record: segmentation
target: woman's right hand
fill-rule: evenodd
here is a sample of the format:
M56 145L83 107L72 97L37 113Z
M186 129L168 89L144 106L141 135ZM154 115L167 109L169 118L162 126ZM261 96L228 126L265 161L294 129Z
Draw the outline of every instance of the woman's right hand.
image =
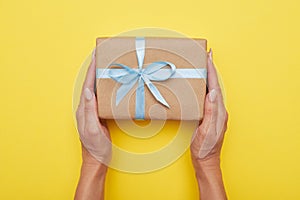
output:
M210 50L207 64L208 74L208 86L209 92L205 99L204 112L203 120L195 131L192 143L190 148L193 163L200 192L200 199L207 200L223 200L227 199L225 189L222 178L222 174L220 164L220 155L225 133L227 128L228 114L225 107L222 94L218 80L217 72L212 59L212 51Z

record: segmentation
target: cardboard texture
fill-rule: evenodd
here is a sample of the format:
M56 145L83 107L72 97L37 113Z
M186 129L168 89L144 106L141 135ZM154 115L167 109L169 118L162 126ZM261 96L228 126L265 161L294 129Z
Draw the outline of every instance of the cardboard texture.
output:
M158 89L170 106L170 108L168 108L156 101L145 84L145 119L160 120L201 120L203 116L203 109L206 92L206 83L205 79L193 78L172 78L161 82L151 81ZM154 37L145 37L145 55L143 69L149 64L156 61L166 61L174 63L177 69L184 68L206 68L207 62L207 43L205 39L172 38ZM110 78L101 78L96 80L96 91L98 103L98 113L100 118L107 119L135 119L135 98L137 83L123 99L117 107L116 104L116 93L121 84ZM102 38L97 38L96 59L96 68L107 68L112 63L121 63L132 68L138 68L135 44L135 37L118 37L110 38L104 37Z

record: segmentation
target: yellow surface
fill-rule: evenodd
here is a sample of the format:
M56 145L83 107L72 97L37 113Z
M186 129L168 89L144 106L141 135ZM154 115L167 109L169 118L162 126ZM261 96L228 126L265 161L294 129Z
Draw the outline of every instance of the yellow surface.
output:
M81 64L92 49L97 36L110 36L130 29L147 26L163 27L181 32L191 37L200 37L207 38L209 47L213 48L215 61L222 76L227 94L227 105L230 115L229 128L225 141L222 155L224 179L229 199L238 200L300 199L300 129L299 120L300 106L299 89L300 83L299 32L299 0L278 1L266 0L241 1L235 0L224 1L220 0L212 1L189 0L180 2L166 0L138 1L79 1L55 0L51 1L31 0L26 1L0 0L0 93L0 199L72 199L78 179L81 160L80 155L80 145L73 121L72 104L72 93L74 81ZM174 199L197 199L198 192L188 152L173 165L157 172L137 175L122 173L110 169L107 179L106 189L107 199L113 200L122 199ZM167 134L176 124L168 123L165 128Z

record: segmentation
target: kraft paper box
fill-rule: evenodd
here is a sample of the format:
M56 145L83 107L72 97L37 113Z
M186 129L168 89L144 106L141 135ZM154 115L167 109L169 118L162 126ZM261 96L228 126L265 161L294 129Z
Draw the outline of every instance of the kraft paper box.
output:
M201 120L203 116L204 101L206 93L206 85L207 43L205 39L171 38L161 37L103 37L97 38L96 57L96 92L98 104L98 113L100 118L107 119L123 119L186 120Z

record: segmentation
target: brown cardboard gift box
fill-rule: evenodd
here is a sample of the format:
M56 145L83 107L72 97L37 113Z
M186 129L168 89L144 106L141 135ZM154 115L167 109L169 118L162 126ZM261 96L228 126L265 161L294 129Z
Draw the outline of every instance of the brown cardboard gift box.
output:
M146 85L144 85L145 94L144 95L145 100L144 119L165 120L165 119L174 120L201 120L203 116L203 109L206 90L206 82L205 78L172 78L162 81L152 81L152 82L169 105L169 108L163 105L156 100ZM151 63L158 61L164 61L173 63L177 69L204 69L205 72L207 61L207 43L205 39L174 38L158 37L144 37L145 51L143 66L143 70ZM98 105L98 113L100 118L107 119L136 119L136 98L137 80L133 87L116 106L116 94L118 89L122 84L110 78L99 78L97 72L96 90ZM136 50L136 37L102 37L97 38L96 57L96 69L102 69L121 68L114 66L109 66L113 63L120 63L134 69L138 69L138 62ZM164 69L168 69L167 65Z

